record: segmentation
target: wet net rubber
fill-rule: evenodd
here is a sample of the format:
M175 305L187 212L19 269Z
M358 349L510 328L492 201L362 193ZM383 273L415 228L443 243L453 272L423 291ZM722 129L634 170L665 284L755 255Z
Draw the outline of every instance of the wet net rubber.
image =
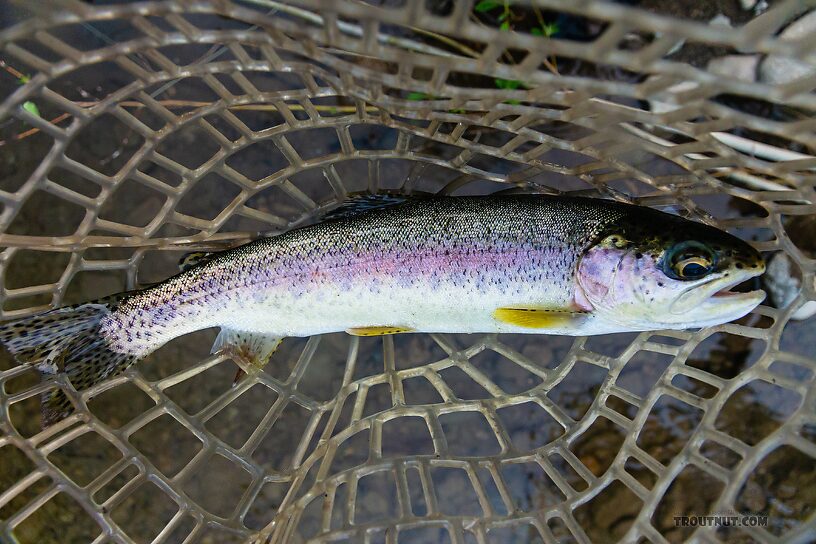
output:
M816 360L807 342L815 322L790 320L814 295L814 251L797 236L814 210L816 72L779 82L724 76L702 60L733 54L816 65L815 34L786 40L779 31L806 13L800 1L779 1L758 15L727 25L638 9L621 3L549 0L537 3L245 1L11 3L0 39L4 76L0 120L2 317L8 319L153 283L176 273L178 259L190 251L222 249L308 223L356 192L486 194L502 190L605 197L673 211L743 236L767 255L783 255L801 280L802 291L777 306L767 302L741 321L701 330L573 338L524 335L405 335L360 339L341 334L286 340L263 371L228 353L208 353L216 332L207 330L172 342L143 362L89 390L76 391L62 375L41 383L33 370L4 360L0 376L0 540L7 542L354 542L389 543L656 542L807 542L816 531ZM673 516L729 512L770 515L767 527L678 527ZM56 387L66 392L77 407L70 417L46 429L39 428L39 395ZM511 11L512 28L501 28L503 10Z

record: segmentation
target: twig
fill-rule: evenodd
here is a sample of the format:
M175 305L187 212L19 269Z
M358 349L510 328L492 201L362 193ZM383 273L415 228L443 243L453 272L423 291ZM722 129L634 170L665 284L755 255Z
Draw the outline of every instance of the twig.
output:
M438 56L449 57L457 56L445 50L406 38L377 33L377 38L379 42L400 47L416 52ZM247 3L273 8L279 11L321 26L325 26L325 21L322 16L307 10L285 4L272 0L240 0ZM363 37L363 31L360 26L339 20L335 22L338 29L342 32L357 37Z
M455 49L468 56L475 58L480 57L479 53L466 45L458 41L446 36L430 31L425 30L417 27L408 27L413 31L419 34L425 35L435 39Z
M14 77L19 81L25 79L26 77L25 75L6 63L6 62L0 59L0 65L3 69Z
M556 65L555 65L548 59L545 56L542 60L542 62L549 71L555 75L560 75ZM470 19L476 23L486 28L490 28L487 25L472 13L470 15ZM502 55L509 63L514 64L514 60L510 54L505 50Z
M557 59L553 54L551 60L545 57L543 60L543 64L555 75L560 75L557 66ZM534 3L532 3L531 6L541 26L542 30L546 28L547 24L538 6Z
M713 138L734 149L749 155L763 158L779 162L814 159L814 156L809 155L774 146L725 132L711 132L710 134ZM816 167L812 167L807 170L816 170Z
M725 176L734 178L744 183L754 189L769 191L789 191L793 190L792 188L748 173L739 171L724 167L713 168L715 177ZM672 142L641 129L629 123L621 123L621 126L626 130L642 138L664 147L672 147L676 145ZM704 155L696 153L686 153L685 156L693 160L701 160L709 158Z
M15 140L21 140L37 133L42 129L35 127L33 127L25 131L17 134L12 138ZM71 113L64 113L48 121L52 124L57 124L70 117L71 117ZM7 140L0 140L0 146L6 145Z
M553 61L545 57L542 60L542 62L548 70L557 76L560 76L560 72L558 71L557 64L555 64L555 58L553 55Z
M166 99L157 102L166 107L184 107L197 108L210 106L214 104L213 102L199 101ZM235 110L262 111L278 111L277 107L270 104L245 104L229 106L226 109ZM313 105L314 109L318 111L346 113L355 113L357 110L356 106L347 106ZM144 103L136 101L124 101L117 104L121 107L143 108L147 106ZM88 101L86 102L75 102L79 107L90 108L100 103L96 101ZM291 110L298 111L304 111L305 107L295 104L287 105ZM379 109L373 106L366 107L367 112L375 112Z
M157 101L158 103L169 108L177 108L182 107L197 108L211 106L212 102L177 100L168 100ZM279 111L276 106L269 104L247 104L243 105L228 106L226 109L240 111ZM319 112L338 113L357 113L357 106L345 106L313 105L314 109ZM18 141L38 133L41 129L34 127L11 137ZM147 105L137 101L123 101L117 105L132 108L143 108ZM57 124L72 116L71 114L66 112L50 120L50 124ZM99 102L95 101L74 102L78 107L89 108L96 106ZM306 111L302 105L288 105L289 109L295 111ZM367 106L366 113L376 113L380 110L373 106ZM0 146L6 145L10 140L0 140Z

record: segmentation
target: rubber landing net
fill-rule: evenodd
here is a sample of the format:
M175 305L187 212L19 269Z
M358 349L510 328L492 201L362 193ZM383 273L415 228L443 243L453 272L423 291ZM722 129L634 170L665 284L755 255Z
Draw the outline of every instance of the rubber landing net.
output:
M204 331L171 342L144 362L90 390L76 391L63 376L47 383L3 355L0 380L0 542L366 542L375 543L678 542L807 542L816 531L816 400L813 320L791 320L814 295L813 225L816 33L784 34L808 13L804 2L783 0L714 18L696 8L680 16L671 2L542 1L536 4L454 1L317 2L171 0L164 2L3 2L0 36L0 204L2 317L9 319L150 284L176 273L178 259L192 251L221 249L308 223L356 192L486 194L502 190L599 196L668 210L729 230L784 261L803 287L779 304L768 302L739 322L702 330L573 338L519 335L405 335L360 339L341 334L286 340L265 370L251 369L238 357L208 351L216 331ZM39 423L39 396L49 388L62 388L77 405L73 415L44 431ZM673 517L726 513L769 516L765 527L682 526ZM758 63L748 78L737 73L736 62ZM783 75L765 74L781 62ZM248 374L231 386L239 368Z

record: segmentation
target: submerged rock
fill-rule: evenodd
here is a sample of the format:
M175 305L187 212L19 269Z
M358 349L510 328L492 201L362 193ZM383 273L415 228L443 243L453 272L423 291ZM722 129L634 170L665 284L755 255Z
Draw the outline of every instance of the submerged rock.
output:
M784 253L779 253L769 259L764 279L765 287L772 302L777 308L784 308L791 304L800 293L802 286L802 278L801 273L789 256ZM792 315L792 319L801 320L806 319L816 314L816 301L807 301Z
M722 76L741 80L751 82L756 79L757 67L759 63L759 55L727 55L713 59L708 63L707 70L711 73Z
M778 55L769 55L760 63L759 72L760 80L767 83L784 84L816 73L816 67L812 64L804 62L794 58ZM816 30L816 11L811 11L790 25L780 34L780 38L787 41L797 41L813 34Z
M779 252L768 260L766 272L763 277L763 282L772 303L780 309L789 306L799 295L803 285L803 274L792 258L787 253ZM785 222L785 229L794 245L808 258L814 258L816 254L816 218L812 214L793 217ZM816 301L810 301L806 302L794 312L791 319L804 320L816 314Z

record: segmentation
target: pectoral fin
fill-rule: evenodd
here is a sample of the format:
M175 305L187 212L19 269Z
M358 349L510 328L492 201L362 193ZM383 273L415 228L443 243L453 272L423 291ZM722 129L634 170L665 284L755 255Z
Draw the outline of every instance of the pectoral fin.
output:
M351 328L346 330L347 333L354 336L377 336L413 332L413 329L404 327L386 326L374 326L372 327L367 327Z
M253 365L260 369L266 365L282 340L281 337L222 328L216 339L210 353L214 353L223 349L230 349ZM235 377L234 384L243 375L243 371L239 370Z
M497 321L515 326L534 329L549 329L567 326L577 323L584 314L580 312L574 312L566 310L535 307L503 307L495 310L493 316Z

